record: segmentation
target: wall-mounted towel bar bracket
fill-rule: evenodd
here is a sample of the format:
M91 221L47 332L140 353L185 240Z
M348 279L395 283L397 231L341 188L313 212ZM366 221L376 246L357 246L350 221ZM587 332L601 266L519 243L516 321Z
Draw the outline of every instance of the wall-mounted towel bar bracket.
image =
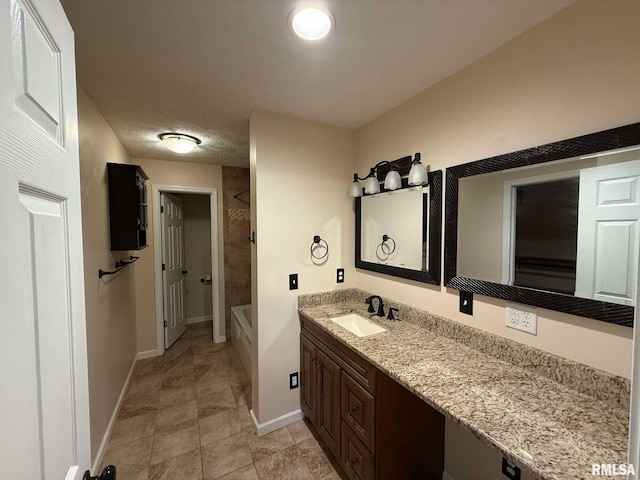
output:
M141 257L130 255L129 260L120 260L115 262L115 269L111 271L106 271L100 268L98 272L98 277L101 278L108 275L112 275L118 272L122 269L131 264L137 261Z

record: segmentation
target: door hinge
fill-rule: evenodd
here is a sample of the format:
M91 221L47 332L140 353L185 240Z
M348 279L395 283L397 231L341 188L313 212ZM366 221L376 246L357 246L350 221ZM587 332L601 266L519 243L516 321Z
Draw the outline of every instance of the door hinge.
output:
M164 321L164 327L167 327L167 321Z
M162 271L165 271L166 269L166 267L164 263L162 265Z
M164 207L162 206L160 206L160 213L164 213Z

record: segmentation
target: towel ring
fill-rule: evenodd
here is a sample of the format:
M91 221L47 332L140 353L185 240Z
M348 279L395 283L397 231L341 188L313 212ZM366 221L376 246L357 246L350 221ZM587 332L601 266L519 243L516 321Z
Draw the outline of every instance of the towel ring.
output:
M322 260L328 255L329 249L327 242L318 235L313 236L313 242L310 248L310 253L313 258L317 260ZM318 256L314 253L317 248L322 248L325 250L323 255Z
M383 253L387 255L390 255L395 251L396 247L396 243L394 239L388 235L387 234L383 234L381 244L379 245ZM392 247L388 244L386 243L389 241L393 243Z

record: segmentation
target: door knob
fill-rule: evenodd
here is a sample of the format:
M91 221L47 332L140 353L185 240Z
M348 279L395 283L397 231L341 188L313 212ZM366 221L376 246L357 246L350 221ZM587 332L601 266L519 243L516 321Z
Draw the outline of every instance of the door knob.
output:
M110 466L105 467L101 475L100 476L92 477L89 470L85 471L83 478L83 480L116 480L116 467L112 465L108 465Z

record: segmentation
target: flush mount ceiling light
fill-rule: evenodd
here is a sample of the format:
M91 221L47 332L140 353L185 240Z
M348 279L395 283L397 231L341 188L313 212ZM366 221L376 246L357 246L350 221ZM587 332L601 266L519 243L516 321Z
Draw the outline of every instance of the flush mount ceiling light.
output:
M409 156L393 161L384 161L380 162L370 169L369 173L365 178L360 178L357 173L354 173L353 180L348 192L350 197L361 197L363 194L363 189L358 180L365 180L364 194L369 196L381 192L379 179L386 173L383 187L385 192L413 186L423 186L428 185L428 173L421 161L421 157L420 153L416 153L413 159ZM407 174L407 178L403 181L402 176Z
M158 135L158 138L171 150L177 153L186 153L190 152L198 146L202 141L196 137L189 135L171 132L172 133L163 133Z
M302 5L293 10L290 15L289 20L292 30L300 37L304 39L314 41L325 37L331 31L334 21L333 16L329 10L320 5L306 5Z

